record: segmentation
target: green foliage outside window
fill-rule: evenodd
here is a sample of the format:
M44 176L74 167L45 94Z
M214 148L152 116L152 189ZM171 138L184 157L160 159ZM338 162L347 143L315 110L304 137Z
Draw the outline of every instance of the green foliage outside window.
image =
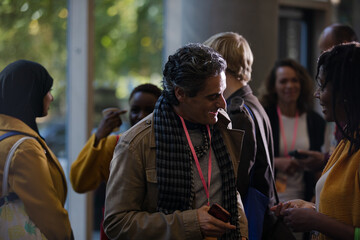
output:
M66 78L66 32L67 16L68 12L66 7L67 1L37 0L38 1L15 0L4 0L0 2L0 69L2 70L5 66L14 61L20 59L25 59L35 61L40 63L47 68L49 72L54 79L53 93L55 101L51 108L54 115L53 109L59 112L64 111L65 99L64 95Z
M152 82L159 85L161 78L161 53L163 45L162 22L163 0L154 0L150 1L142 0L95 0L94 14L95 18L95 76L94 87L117 88L117 97L126 98L133 87L144 82ZM0 69L4 68L9 63L18 59L26 59L39 62L47 68L55 80L53 90L54 96L57 100L56 108L63 106L65 99L67 52L66 44L67 38L67 20L68 14L67 1L61 0L36 0L32 1L22 0L2 0L0 6Z
M117 98L126 104L130 91L140 83L150 82L160 86L161 76L163 37L163 0L93 0L94 6L94 65L95 69L94 90L104 88L113 91ZM1 0L0 5L0 71L8 64L19 59L26 59L41 63L49 72L54 79L54 84L52 92L55 99L51 106L49 116L45 121L49 120L50 125L60 120L64 125L66 113L66 97L67 39L68 0ZM65 136L56 136L55 143L64 142ZM106 101L100 95L99 102Z
M127 98L129 93L133 87L141 83L147 82L151 82L159 85L161 78L161 54L163 45L162 8L163 0L154 0L150 1L142 0L120 0L116 1L108 0L96 0L95 3L95 70L95 87L108 87L117 89L117 97L122 98Z

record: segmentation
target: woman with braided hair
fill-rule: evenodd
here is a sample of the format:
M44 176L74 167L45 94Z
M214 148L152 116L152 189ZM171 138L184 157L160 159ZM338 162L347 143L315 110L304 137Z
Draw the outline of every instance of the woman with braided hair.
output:
M317 183L316 188L316 204L311 203L301 200L291 200L280 204L272 209L278 215L282 215L287 225L296 231L306 231L315 230L313 238L318 239L351 239L360 240L360 127L360 49L360 44L355 42L350 43L336 46L330 50L323 53L319 58L317 79L319 87L315 93L315 97L319 99L326 121L335 121L338 127L341 122L345 123L345 128L339 128L342 132L343 138L334 151L324 169L321 177Z

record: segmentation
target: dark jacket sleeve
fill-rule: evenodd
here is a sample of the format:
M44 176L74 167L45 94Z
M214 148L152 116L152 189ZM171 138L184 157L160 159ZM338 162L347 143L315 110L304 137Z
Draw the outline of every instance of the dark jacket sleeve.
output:
M277 157L279 156L279 136L280 132L279 127L279 121L276 110L276 106L273 106L265 108L265 110L270 120L270 124L271 124L273 138L274 150L274 156Z
M230 103L228 106L228 114L232 122L232 129L240 129L245 131L243 142L245 143L242 150L241 154L241 158L238 169L237 187L240 194L243 199L246 195L249 183L249 172L253 165L255 161L256 146L255 135L253 129L255 129L254 123L251 117L247 111L244 106L244 102L242 98L237 96L237 97L232 98Z

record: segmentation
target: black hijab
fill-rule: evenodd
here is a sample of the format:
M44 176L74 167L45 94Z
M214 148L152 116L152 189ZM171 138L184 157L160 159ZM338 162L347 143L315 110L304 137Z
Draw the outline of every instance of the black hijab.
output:
M35 62L24 60L19 60L10 64L0 72L0 114L8 115L19 119L25 123L39 134L35 118L43 116L43 100L45 96L51 89L53 82L52 78L43 66Z

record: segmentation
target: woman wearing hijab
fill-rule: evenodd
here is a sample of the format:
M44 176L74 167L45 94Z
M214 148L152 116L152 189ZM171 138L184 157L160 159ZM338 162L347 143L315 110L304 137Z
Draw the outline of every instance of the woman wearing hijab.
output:
M29 136L36 139L27 139L17 148L11 161L8 179L8 189L9 193L15 193L18 198L24 203L25 210L30 219L47 239L72 239L72 232L67 212L64 207L67 191L65 175L59 162L47 145L44 139L40 136L36 122L36 117L43 117L47 115L50 104L53 100L51 93L51 89L53 80L45 68L39 64L34 62L23 60L19 60L8 65L0 74L0 136L12 131L20 132L20 134L5 138L0 143L0 192L2 193L2 183L5 160L11 148L15 142L25 136Z

